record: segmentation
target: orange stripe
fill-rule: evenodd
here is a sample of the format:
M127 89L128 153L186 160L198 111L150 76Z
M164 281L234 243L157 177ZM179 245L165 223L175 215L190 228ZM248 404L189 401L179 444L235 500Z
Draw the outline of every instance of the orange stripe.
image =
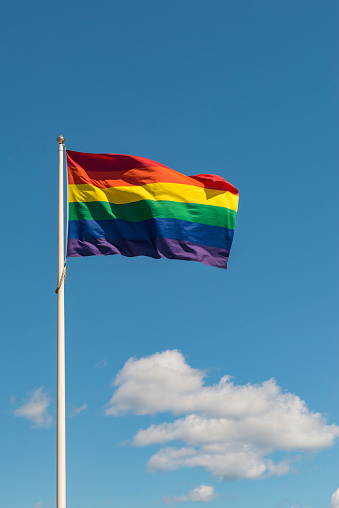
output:
M74 167L68 166L68 175L70 184L89 184L101 188L108 188L118 186L129 186L142 185L159 182L176 183L195 185L199 187L205 187L202 183L194 180L186 176L172 170L166 169L160 166L154 166L139 168L134 168L129 170L115 171L108 175L107 172L96 172L86 171L80 167Z

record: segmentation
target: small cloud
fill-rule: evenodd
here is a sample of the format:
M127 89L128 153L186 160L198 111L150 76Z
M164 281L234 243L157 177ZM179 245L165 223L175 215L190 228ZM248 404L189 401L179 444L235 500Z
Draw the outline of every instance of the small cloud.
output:
M50 403L50 398L48 393L44 392L42 386L36 390L29 393L26 401L23 405L19 407L13 412L16 417L22 417L29 421L31 421L34 427L49 427L52 423L52 418L48 411Z
M43 508L43 503L41 502L39 502L35 504L33 508Z
M106 367L107 365L107 359L104 359L100 361L96 364L95 365L94 367L97 368L101 366Z
M87 404L83 404L81 407L77 408L76 407L71 411L70 416L70 417L74 417L78 415L82 412L86 410L87 410Z
M214 486L210 485L201 484L201 485L194 488L187 494L182 496L166 497L163 498L163 503L167 505L172 505L184 502L201 502L208 503L214 500L219 497L219 494L214 492Z
M339 508L339 487L332 495L331 499L331 503L330 508Z

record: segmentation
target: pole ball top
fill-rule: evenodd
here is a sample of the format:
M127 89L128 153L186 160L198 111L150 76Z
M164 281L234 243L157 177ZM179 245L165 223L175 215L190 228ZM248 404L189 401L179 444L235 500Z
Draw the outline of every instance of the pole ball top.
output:
M64 144L65 140L65 138L61 135L57 138L57 142L60 144Z

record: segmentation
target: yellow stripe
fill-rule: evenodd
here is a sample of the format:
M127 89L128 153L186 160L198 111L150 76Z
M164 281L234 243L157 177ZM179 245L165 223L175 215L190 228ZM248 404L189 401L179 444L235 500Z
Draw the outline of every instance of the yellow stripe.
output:
M104 201L116 204L122 204L135 202L143 200L170 201L202 204L223 207L237 211L238 203L238 197L232 193L183 184L159 182L140 186L121 186L102 189L88 184L69 184L69 202L83 202Z

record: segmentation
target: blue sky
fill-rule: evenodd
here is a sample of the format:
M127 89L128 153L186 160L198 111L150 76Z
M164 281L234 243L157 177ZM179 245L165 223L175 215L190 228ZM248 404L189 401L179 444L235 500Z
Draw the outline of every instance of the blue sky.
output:
M87 152L124 153L151 158L185 174L216 173L240 189L240 201L234 242L227 271L192 262L117 257L69 259L66 286L67 463L68 506L125 508L174 505L188 508L206 503L216 508L320 508L339 507L339 449L336 443L339 421L338 397L337 242L335 223L338 191L337 164L337 30L338 4L334 1L161 1L85 2L4 2L0 35L4 49L1 54L3 223L2 274L2 335L0 355L1 505L7 508L53 508L55 504L56 322L57 203L58 134L63 133L68 149Z

